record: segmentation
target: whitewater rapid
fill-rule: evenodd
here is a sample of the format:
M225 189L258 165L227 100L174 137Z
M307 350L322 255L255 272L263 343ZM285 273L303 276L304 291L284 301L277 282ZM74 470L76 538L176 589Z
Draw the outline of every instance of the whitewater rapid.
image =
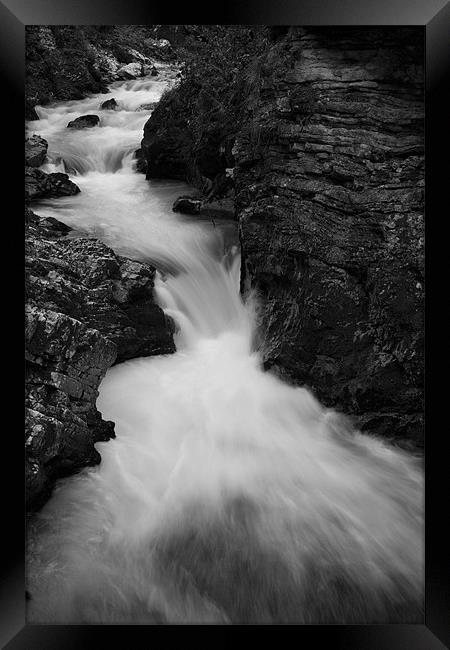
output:
M134 170L134 158L149 112L135 110L141 105L158 100L170 80L156 81L152 78L114 84L109 94L37 109L40 120L28 123L28 129L49 140L49 161L41 168L47 171L66 170L82 191L79 195L43 201L34 208L39 215L55 217L76 229L74 236L97 236L119 253L152 262L158 270L154 297L176 324L176 354L132 360L111 368L101 384L97 405L105 419L115 421L116 439L95 445L102 457L101 465L59 482L53 496L30 526L28 552L29 623L336 623L421 622L423 587L423 478L420 460L379 440L354 432L344 418L322 406L306 388L290 386L261 369L261 350L256 346L257 296L240 296L240 257L235 223L216 224L175 215L170 208L175 197L190 189L178 182L148 181ZM65 127L69 121L87 112L100 115L100 126L75 133ZM118 111L99 111L99 104L112 96L118 100Z

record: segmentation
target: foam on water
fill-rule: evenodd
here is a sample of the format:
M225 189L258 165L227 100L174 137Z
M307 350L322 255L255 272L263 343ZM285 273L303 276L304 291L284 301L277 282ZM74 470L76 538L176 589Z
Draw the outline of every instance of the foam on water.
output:
M35 622L188 623L291 622L305 623L422 622L423 560L423 479L419 459L376 439L356 433L340 415L322 407L306 388L290 386L261 369L261 352L255 344L257 301L253 295L243 300L239 292L240 256L238 246L227 243L226 230L177 216L170 209L174 197L187 189L181 183L149 182L132 170L131 150L137 147L146 116L131 110L158 98L165 84L147 80L116 85L110 94L39 110L42 124L32 123L37 132L50 140L50 158L70 161L81 194L42 202L35 210L42 216L53 216L91 235L98 236L117 251L154 262L159 270L155 290L157 301L176 323L176 354L129 361L110 369L101 385L97 404L104 418L115 421L117 438L97 445L103 463L63 481L30 528L28 558L29 620ZM122 110L101 116L101 127L74 133L64 129L68 120L91 111L111 95L118 99Z

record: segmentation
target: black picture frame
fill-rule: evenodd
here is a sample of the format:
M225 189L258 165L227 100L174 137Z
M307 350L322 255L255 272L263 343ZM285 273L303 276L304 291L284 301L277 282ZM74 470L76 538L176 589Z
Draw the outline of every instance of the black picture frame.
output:
M442 315L432 321L432 306L444 305L447 292L439 289L438 281L446 277L446 254L438 249L442 242L439 229L447 214L448 152L446 141L449 108L444 98L449 85L450 41L450 4L444 0L284 0L277 2L264 0L232 1L223 6L195 7L189 2L179 9L160 3L137 0L0 0L0 56L5 94L1 102L4 113L2 123L13 139L7 155L6 187L15 197L7 219L17 241L12 272L17 283L10 296L18 322L12 329L17 332L19 355L22 310L20 276L22 266L23 212L20 198L23 194L23 152L19 141L24 128L24 44L25 24L237 24L320 25L423 26L426 43L426 366L426 608L425 625L308 626L257 626L265 635L270 633L264 627L276 627L276 635L289 627L294 641L302 648L312 648L318 645L346 650L437 650L450 646L450 593L448 575L449 536L446 530L447 459L441 448L446 435L445 420L445 383L440 387L430 379L433 353L437 369L446 340ZM251 626L61 626L29 625L25 623L24 554L24 493L22 468L23 446L17 423L4 428L3 465L11 465L12 473L3 492L3 546L0 591L0 643L9 650L65 649L97 647L98 643L116 643L125 648L136 648L150 644L160 633L174 641L171 635L182 627L183 642L192 627L201 631L206 642L218 627L224 642L231 641L236 628L241 630ZM20 421L20 396L17 408L7 403L3 409L14 409L15 419ZM22 395L16 384L14 394ZM278 641L267 637L267 643Z

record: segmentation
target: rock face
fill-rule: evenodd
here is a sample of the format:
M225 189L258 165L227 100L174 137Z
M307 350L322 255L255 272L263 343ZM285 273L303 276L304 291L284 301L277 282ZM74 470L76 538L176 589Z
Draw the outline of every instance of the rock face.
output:
M34 135L26 139L25 144L25 165L31 167L40 167L44 162L46 158L48 146L47 141L38 135Z
M147 168L147 163L144 157L141 149L137 149L134 153L133 157L136 161L135 167L135 171L139 173L144 173L145 175Z
M116 98L112 98L108 100L107 100L101 104L101 109L106 110L115 110L117 107L117 103L115 99Z
M144 136L140 146L147 161L147 178L168 178L188 181L208 196L224 196L232 187L231 179L227 174L227 170L233 167L232 147L234 140L225 134L220 124L220 117L214 117L218 124L209 125L199 145L191 131L186 112L186 99L181 91L178 95L176 89L163 96L144 127Z
M142 150L147 160L147 176L178 178L190 181L211 199L229 192L227 183L233 187L242 249L242 291L254 287L260 298L260 344L266 368L297 384L308 384L323 403L353 416L361 430L420 445L423 440L424 161L423 115L423 33L418 28L294 28L272 29L271 43L247 76L252 80L233 137L204 139L200 144L193 142L182 94L189 80L160 103L145 126ZM210 124L204 127L209 134L215 134Z
M144 136L140 146L147 163L147 178L165 178L186 180L193 168L189 163L191 159L192 140L183 113L182 102L174 109L178 119L168 121L164 105L165 101L163 97L144 127Z
M67 196L76 194L80 192L79 187L69 179L68 175L60 172L48 174L40 170L33 167L25 167L25 195L26 201L32 201L36 199L47 197Z
M236 202L243 253L243 285L257 287L262 299L261 340L266 366L287 375L294 383L309 385L323 402L355 416L361 429L418 443L422 442L423 410L424 177L423 104L423 51L420 30L330 29L294 29L278 46L279 57L287 64L283 69L275 67L262 81L259 102L253 116L259 131L256 138L248 127L239 134L234 146Z
M94 127L99 125L100 120L97 115L83 115L68 123L67 128L79 129L90 128Z
M28 210L26 214L26 336L27 382L26 454L27 506L30 511L38 508L48 497L56 479L101 461L93 443L114 437L114 423L103 421L95 406L99 384L106 371L113 363L134 357L173 352L172 325L151 298L155 271L152 267L116 255L107 247L95 239L69 239L64 236L71 229L53 219L41 219Z
M200 212L202 201L193 197L187 196L181 196L176 199L173 205L173 211L192 215L197 214Z
M233 220L235 217L235 211L233 198L228 197L218 199L213 199L202 203L199 214L207 216L213 219L224 219Z

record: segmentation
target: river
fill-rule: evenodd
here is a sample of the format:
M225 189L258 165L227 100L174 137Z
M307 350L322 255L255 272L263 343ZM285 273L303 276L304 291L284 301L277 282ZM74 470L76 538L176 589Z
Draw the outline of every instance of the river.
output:
M82 191L74 196L39 201L33 209L41 216L52 216L75 228L74 236L96 236L120 254L151 262L158 270L154 297L176 324L176 354L131 360L110 368L101 385L97 405L105 419L115 421L116 439L95 444L103 459L100 465L59 482L52 497L28 528L28 622L46 623L326 623L421 622L423 593L423 476L420 459L379 439L354 432L337 413L323 407L305 387L292 387L262 369L261 353L256 344L257 295L240 296L240 254L235 223L216 223L175 214L171 208L174 199L190 188L175 181L149 181L135 170L135 156L149 112L138 107L156 101L173 81L170 70L164 79L146 78L111 84L109 94L38 108L39 121L28 122L28 133L37 133L49 141L48 159L43 171L66 171ZM100 115L100 126L79 131L66 128L68 122L84 113ZM119 105L115 111L99 110L100 103L114 96Z

